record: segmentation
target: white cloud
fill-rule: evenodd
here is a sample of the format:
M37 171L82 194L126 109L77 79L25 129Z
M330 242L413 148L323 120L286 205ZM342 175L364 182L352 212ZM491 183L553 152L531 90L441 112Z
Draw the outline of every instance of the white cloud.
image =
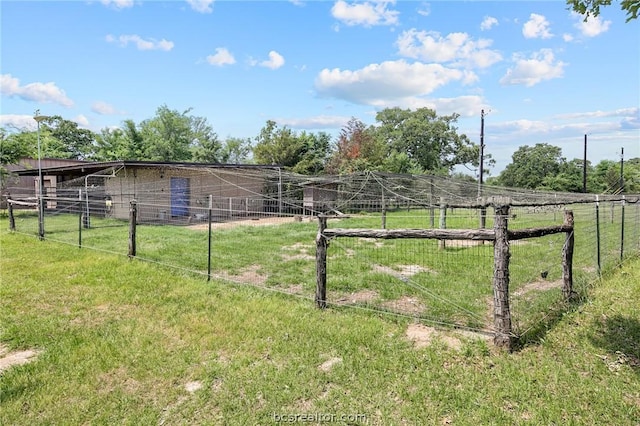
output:
M259 63L260 66L272 69L273 70L277 69L283 66L285 62L284 57L275 51L269 51L269 59Z
M433 62L444 63L450 63L482 68L488 67L503 59L498 51L487 49L492 45L492 40L486 39L473 40L467 33L450 33L444 38L438 32L430 31L420 31L412 29L402 33L398 38L396 44L402 56Z
M526 58L519 54L514 54L513 59L516 67L508 69L506 73L499 82L504 85L523 85L530 87L543 81L562 77L564 68L567 64L561 61L556 60L553 53L550 49L542 49L532 54L530 58Z
M615 117L629 117L638 116L640 113L640 108L636 107L629 108L623 108L610 111L596 111L576 113L561 114L554 117L560 119L575 119L592 118Z
M351 26L360 25L367 27L379 25L398 25L398 11L388 9L388 6L395 4L395 0L387 1L368 1L350 4L343 0L336 1L331 10L332 16L347 25Z
M88 128L90 123L86 116L80 114L74 118L73 121L74 121L81 127Z
M454 82L470 83L476 80L477 76L472 72L449 68L443 66L439 64L426 64L417 62L410 64L403 60L389 61L378 64L371 64L358 70L323 69L316 78L315 85L317 93L321 96L337 98L360 104L378 106L409 97L424 96L449 83Z
M429 3L423 3L417 11L418 14L422 16L429 16L431 12L430 5Z
M120 114L120 112L116 110L113 106L105 102L101 101L97 101L92 104L91 109L94 112L101 115L115 115Z
M217 66L231 65L236 63L234 56L225 48L215 48L216 53L213 55L209 55L206 59L208 63L212 65Z
M594 37L606 32L609 28L612 22L610 21L604 21L600 19L600 16L596 17L590 16L587 21L584 20L584 16L573 12L572 15L577 21L573 26L578 29L583 36L588 37Z
M214 0L187 0L187 2L191 7L194 10L200 13L211 13L213 10L213 6Z
M135 44L138 50L157 50L170 51L174 46L173 42L163 39L159 41L154 39L150 39L146 40L138 35L121 35L117 37L109 34L105 38L106 41L110 43L118 43L120 46L125 47L130 43Z
M381 100L373 105L379 109L398 107L405 109L431 108L441 115L447 115L455 113L465 117L470 117L478 114L481 109L488 108L487 104L482 97L473 95L450 98L432 98L413 96L390 100Z
M550 31L549 27L549 23L543 15L532 13L529 20L524 25L522 31L525 38L542 38L544 39L553 37L553 35Z
M73 101L67 97L66 93L52 82L44 83L37 82L21 86L19 79L12 77L11 74L4 74L0 76L0 93L6 96L19 98L28 101L47 103L55 103L66 107L70 107L74 105Z
M564 42L569 42L573 41L574 38L573 35L566 33L562 35Z
M489 30L494 26L499 24L497 19L495 17L487 16L483 19L483 20L480 26L480 29L484 31Z
M135 1L131 0L100 0L101 3L106 6L111 7L118 9L123 9L133 7Z
M297 129L338 129L344 126L352 117L340 116L319 115L319 116L310 117L298 119L278 119L274 120L281 125L285 125Z
M305 3L301 0L290 0L288 1L294 5L294 6L298 6L301 7L305 5Z
M0 116L0 126L30 131L36 130L37 126L36 122L31 115L5 114Z

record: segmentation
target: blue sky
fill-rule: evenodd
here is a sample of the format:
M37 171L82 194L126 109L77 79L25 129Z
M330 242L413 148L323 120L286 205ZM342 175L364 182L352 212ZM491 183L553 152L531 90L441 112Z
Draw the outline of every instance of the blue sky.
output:
M376 112L386 107L431 107L440 115L459 113L458 130L479 143L481 109L485 110L485 145L497 163L493 176L505 167L518 146L547 143L561 147L566 158L582 158L584 135L588 134L588 157L594 164L604 159L618 161L623 147L625 159L640 156L640 21L627 22L617 3L602 10L601 17L584 22L582 17L568 11L563 1L433 1L212 1L206 0L162 1L106 0L84 1L1 1L1 84L0 125L35 128L34 110L46 115L60 115L94 131L120 125L125 118L138 122L152 117L161 104L180 111L192 108L191 114L206 117L221 139L228 137L255 137L268 119L297 130L325 131L335 135L351 116L373 125Z

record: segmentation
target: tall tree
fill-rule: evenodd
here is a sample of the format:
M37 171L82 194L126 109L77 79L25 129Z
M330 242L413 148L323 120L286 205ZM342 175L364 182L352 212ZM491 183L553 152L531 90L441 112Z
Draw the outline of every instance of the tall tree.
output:
M232 137L228 137L222 145L220 155L220 160L222 163L237 164L245 164L248 162L252 149L251 141L248 137L247 139Z
M222 145L218 138L217 133L213 131L212 126L207 122L206 118L190 116L190 125L194 144L192 148L192 153L193 161L205 163L216 163L220 161Z
M171 110L165 105L163 105L156 110L156 114L153 118L145 120L140 124L140 132L144 141L144 156L146 160L157 161L190 161L192 157L191 149L195 139L191 129L191 120L188 114L190 110L187 110L181 113L175 110Z
M289 169L293 168L301 159L306 147L299 139L292 130L287 127L279 128L275 121L268 120L256 138L256 144L253 149L254 160L259 164L264 164L279 165Z
M37 142L35 132L29 132L13 133L2 127L0 130L0 189L4 189L9 177L9 173L6 166L18 163L20 159L24 157L33 156Z
M512 156L512 161L501 173L498 177L498 181L501 185L513 187L536 189L544 186L544 181L547 176L555 176L560 172L563 165L566 161L561 154L561 148L544 143L539 143L532 147L525 145L520 147Z
M470 141L466 135L459 134L456 125L459 115L438 116L434 110L427 108L421 108L414 111L408 109L388 108L379 112L376 116L377 125L376 130L377 136L386 144L388 153L406 153L409 159L413 160L425 171L437 174L449 174L455 166L467 164L478 165L479 147Z
M297 164L293 167L292 171L296 173L311 175L317 175L323 171L330 151L331 137L328 133L323 132L315 133L303 132L296 136L304 148L300 159Z
M374 129L366 126L363 122L355 118L351 118L341 130L333 153L327 163L326 171L331 174L342 174L351 173L359 171L371 171L382 170L384 162L387 157L387 151L383 141L377 137Z
M47 157L69 159L92 160L94 153L94 145L96 136L91 130L79 128L78 123L65 119L60 116L52 116L43 120L40 125L42 156Z

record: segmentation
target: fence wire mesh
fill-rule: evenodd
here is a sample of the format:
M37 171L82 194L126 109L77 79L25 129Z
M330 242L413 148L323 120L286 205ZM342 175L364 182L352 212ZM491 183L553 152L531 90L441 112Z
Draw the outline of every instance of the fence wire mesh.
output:
M49 188L43 199L45 239L130 256L132 201L136 205L135 257L214 278L257 286L312 299L316 288L315 238L318 231L317 214L330 214L330 228L395 229L478 229L481 224L492 230L494 212L488 200L502 197L510 203L509 230L561 225L565 210L574 211L575 252L573 262L574 290L581 295L597 278L640 250L640 204L637 196L602 196L537 192L484 186L437 177L375 174L313 178L291 175L276 170L262 171L167 169L159 171L110 169ZM364 308L404 315L430 322L492 332L493 328L493 245L491 241L418 239L338 238L330 240L327 262L327 302L334 305ZM561 254L566 242L565 233L510 242L510 295L514 334L536 333L563 303ZM38 236L39 230L36 192L12 205L16 232Z

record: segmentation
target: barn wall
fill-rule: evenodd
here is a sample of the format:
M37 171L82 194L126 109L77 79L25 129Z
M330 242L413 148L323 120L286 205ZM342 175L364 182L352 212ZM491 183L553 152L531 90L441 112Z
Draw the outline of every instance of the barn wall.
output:
M264 177L252 170L232 169L200 169L157 167L135 168L129 167L118 172L116 177L108 179L105 185L106 193L111 197L113 204L113 216L120 219L128 219L130 202L134 198L139 204L139 220L144 221L159 221L169 217L171 210L171 177L189 178L189 216L205 213L211 196L215 216L226 217L262 212L263 207L262 194L265 182Z

